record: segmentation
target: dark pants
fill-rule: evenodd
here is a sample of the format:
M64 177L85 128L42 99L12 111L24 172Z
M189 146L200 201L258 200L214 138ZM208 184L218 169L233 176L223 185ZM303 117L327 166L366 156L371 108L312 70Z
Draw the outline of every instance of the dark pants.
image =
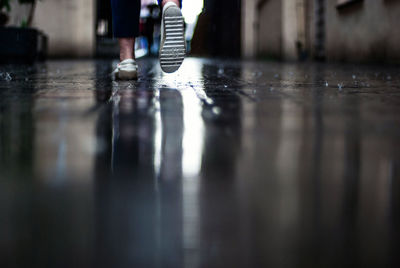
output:
M113 34L116 38L129 37L135 37L139 36L139 23L141 4L141 0L111 0L112 9L113 25ZM158 0L160 7L162 0Z

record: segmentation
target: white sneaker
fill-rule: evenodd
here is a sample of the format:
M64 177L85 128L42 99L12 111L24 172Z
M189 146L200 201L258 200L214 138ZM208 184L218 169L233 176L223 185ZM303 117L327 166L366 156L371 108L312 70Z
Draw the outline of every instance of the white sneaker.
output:
M137 71L138 67L134 59L126 59L119 63L117 67L114 71L113 73L115 77L115 79L128 80L137 79Z
M184 22L181 11L177 5L173 2L169 2L164 5L163 9L161 27L161 36L159 57L162 70L167 73L172 73L179 69L184 59L186 52L186 47L184 33Z

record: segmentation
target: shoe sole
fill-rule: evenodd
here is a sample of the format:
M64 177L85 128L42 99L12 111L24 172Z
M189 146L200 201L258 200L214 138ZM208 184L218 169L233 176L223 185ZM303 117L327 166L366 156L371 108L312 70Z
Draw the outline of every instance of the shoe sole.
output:
M159 57L162 70L167 73L171 73L177 71L181 65L184 59L186 52L185 40L184 35L184 21L180 9L176 7L170 7L165 10L163 17L163 39L161 44Z
M137 71L129 71L119 70L118 73L118 79L123 80L130 80L137 79Z

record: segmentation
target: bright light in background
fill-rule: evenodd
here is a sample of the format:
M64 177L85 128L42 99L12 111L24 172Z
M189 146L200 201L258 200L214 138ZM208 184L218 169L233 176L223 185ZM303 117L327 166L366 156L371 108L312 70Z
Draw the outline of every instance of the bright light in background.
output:
M202 0L183 0L182 7L182 12L186 23L188 24L192 24L196 22L197 20L197 16L202 12L204 1Z

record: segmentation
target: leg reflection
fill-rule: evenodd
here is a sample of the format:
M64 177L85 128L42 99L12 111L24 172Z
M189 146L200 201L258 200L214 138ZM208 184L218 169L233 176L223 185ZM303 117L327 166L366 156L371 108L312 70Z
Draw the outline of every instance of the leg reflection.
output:
M153 90L152 79L143 81L131 84L127 83L119 83L118 88L109 93L112 100L102 111L98 121L97 138L106 148L97 156L96 173L96 201L97 205L96 214L96 265L101 266L133 266L154 267L162 266L181 267L181 261L181 201L181 194L180 189L182 148L181 144L183 128L182 123L182 103L178 90ZM160 165L156 164L156 159L160 159Z

